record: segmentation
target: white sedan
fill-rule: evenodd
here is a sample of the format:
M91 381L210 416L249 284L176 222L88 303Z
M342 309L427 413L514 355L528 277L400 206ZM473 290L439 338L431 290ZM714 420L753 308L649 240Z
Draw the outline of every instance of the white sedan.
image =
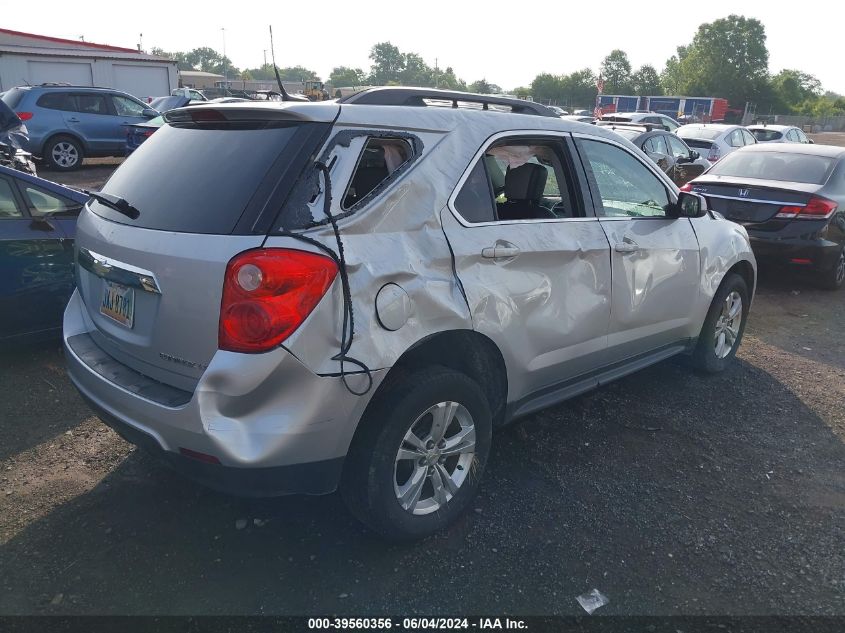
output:
M757 125L746 126L759 143L790 143L813 144L812 140L808 138L800 128L794 126L780 125Z
M706 157L711 163L744 146L756 144L757 140L745 127L737 125L721 124L708 124L700 123L681 126L674 132L680 137L692 148L698 150L701 155Z

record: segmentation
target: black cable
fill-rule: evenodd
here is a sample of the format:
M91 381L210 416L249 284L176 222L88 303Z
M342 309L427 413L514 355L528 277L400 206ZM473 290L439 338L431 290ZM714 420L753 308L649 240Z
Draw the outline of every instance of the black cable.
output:
M340 362L341 376L343 383L350 393L360 396L365 395L372 387L373 381L370 369L362 362L348 355L354 336L354 317L351 292L346 265L344 248L336 218L331 212L331 204L332 198L330 174L329 169L324 163L317 161L314 165L323 173L325 184L323 207L323 212L333 228L338 248L336 259L338 265L341 281L344 309L340 352L331 359ZM361 392L356 391L349 386L344 368L344 363L350 363L360 368L367 377L368 381L367 387Z

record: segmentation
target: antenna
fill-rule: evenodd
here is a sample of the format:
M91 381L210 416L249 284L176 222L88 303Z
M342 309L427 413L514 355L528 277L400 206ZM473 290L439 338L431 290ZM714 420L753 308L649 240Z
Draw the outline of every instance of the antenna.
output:
M269 26L271 50L271 56L278 86L283 101L291 101L295 100L287 93L283 85L278 68L276 64L275 55L273 35L272 25Z

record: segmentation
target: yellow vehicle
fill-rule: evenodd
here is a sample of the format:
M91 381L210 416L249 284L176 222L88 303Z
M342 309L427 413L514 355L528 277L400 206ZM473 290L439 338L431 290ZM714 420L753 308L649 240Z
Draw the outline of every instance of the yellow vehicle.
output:
M329 94L326 90L322 81L305 81L304 83L303 94L311 101L321 101L330 99Z

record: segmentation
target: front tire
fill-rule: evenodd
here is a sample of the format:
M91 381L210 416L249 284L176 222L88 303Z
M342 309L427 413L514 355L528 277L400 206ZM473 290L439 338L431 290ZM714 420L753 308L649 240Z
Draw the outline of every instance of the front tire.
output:
M72 137L65 135L61 135L51 138L44 146L43 157L50 168L60 171L72 171L81 167L84 157L83 149L80 143Z
M739 274L729 273L722 282L714 297L701 330L696 347L693 353L693 363L696 369L708 373L718 373L723 371L733 359L741 342L746 323L749 304L749 296L747 284Z
M430 367L404 375L385 386L368 408L348 454L341 486L341 494L353 515L377 533L391 540L411 540L425 537L446 527L463 512L476 493L489 455L492 432L492 414L484 393L477 383L464 374L442 367Z

